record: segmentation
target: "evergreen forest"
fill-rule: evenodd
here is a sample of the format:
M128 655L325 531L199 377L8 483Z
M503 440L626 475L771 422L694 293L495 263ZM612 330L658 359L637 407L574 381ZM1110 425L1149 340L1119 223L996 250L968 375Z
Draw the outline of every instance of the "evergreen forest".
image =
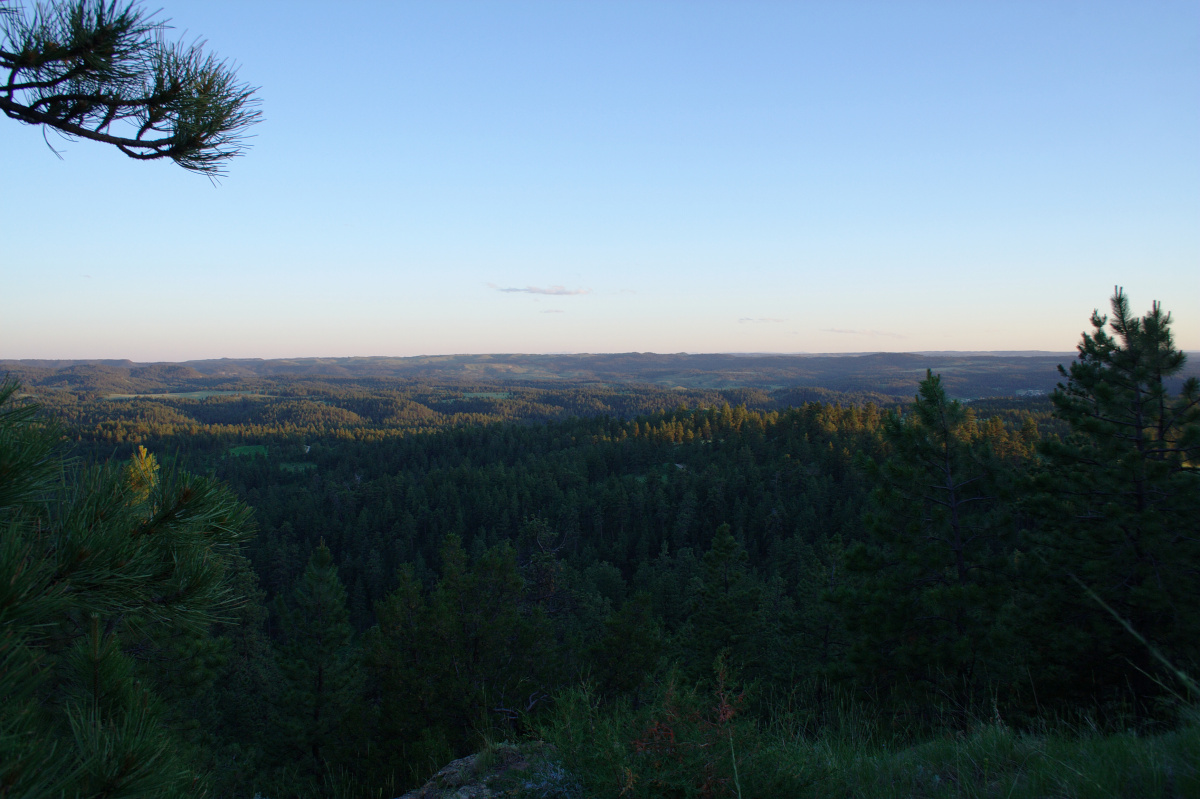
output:
M0 797L398 797L452 761L477 752L483 764L520 748L528 762L496 790L522 797L1010 797L1200 797L1200 381L1172 340L1169 314L1157 304L1139 317L1118 289L1107 314L1097 314L1051 393L966 397L937 369L831 386L696 384L438 376L202 375L187 367L159 365L135 373L102 366L11 365L0 409Z

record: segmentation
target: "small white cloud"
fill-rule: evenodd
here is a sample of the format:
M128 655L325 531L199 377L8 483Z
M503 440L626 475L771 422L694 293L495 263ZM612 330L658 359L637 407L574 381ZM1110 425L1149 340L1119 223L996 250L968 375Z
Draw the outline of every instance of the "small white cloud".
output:
M551 286L544 288L529 286L523 288L513 287L502 287L493 283L487 283L488 287L503 293L524 293L540 295L561 296L586 295L591 293L591 289L569 289L560 285Z
M760 323L783 323L785 320L781 318L758 318L744 317L738 319L738 322L742 324L747 323L759 324Z
M539 312L545 314L560 314L565 312L559 309L550 309Z

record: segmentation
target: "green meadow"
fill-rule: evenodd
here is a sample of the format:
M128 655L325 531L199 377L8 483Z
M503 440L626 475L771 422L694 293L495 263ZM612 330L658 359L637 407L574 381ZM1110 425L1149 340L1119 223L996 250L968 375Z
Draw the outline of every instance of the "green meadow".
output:
M237 457L242 457L262 455L265 456L269 453L266 445L257 444L255 445L244 445L230 448L227 454Z

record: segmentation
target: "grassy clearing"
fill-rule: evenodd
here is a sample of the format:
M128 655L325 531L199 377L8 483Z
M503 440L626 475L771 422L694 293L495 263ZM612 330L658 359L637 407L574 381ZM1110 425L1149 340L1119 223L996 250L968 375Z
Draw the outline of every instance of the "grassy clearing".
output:
M1173 732L1141 738L1131 733L1108 735L1045 735L1022 733L997 725L987 725L962 736L932 741L899 750L854 751L845 747L822 747L818 741L805 753L803 747L793 747L794 756L807 756L811 770L825 759L824 790L852 797L1007 797L1032 799L1036 797L1076 797L1080 799L1119 797L1200 797L1200 727L1193 725Z
M313 470L317 469L317 464L310 462L289 462L287 463L280 463L279 468L286 471L297 472Z
M228 454L235 457L247 457L261 455L265 456L269 453L266 445L241 445L243 446L232 447L228 450Z

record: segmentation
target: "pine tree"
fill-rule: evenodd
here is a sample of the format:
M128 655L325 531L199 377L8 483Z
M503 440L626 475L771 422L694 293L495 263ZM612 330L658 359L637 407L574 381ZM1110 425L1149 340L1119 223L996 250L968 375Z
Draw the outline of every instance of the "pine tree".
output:
M279 667L284 679L281 695L281 738L294 763L311 775L321 774L329 767L336 749L350 737L345 726L361 690L359 669L347 607L347 593L339 578L330 551L322 542L313 552L305 570L294 588L291 606L285 612L284 624L285 642L279 653Z
M468 559L456 536L449 536L442 549L442 574L430 597L431 633L447 660L453 676L443 688L451 687L449 706L462 715L457 719L461 729L511 720L546 696L547 677L553 668L547 622L541 608L526 603L527 586L518 570L515 552L506 542L486 550L473 560Z
M811 674L830 669L843 656L847 641L843 615L833 599L845 581L845 548L840 537L807 542L798 535L779 543L777 547L780 576L784 578L790 607L781 602L778 642L773 646L773 651L786 654L786 661L773 664L777 675L791 679L803 674Z
M1035 482L1037 492L1029 506L1036 523L1030 539L1037 557L1029 560L1040 600L1031 608L1029 634L1041 656L1040 671L1056 681L1055 689L1070 694L1160 694L1159 663L1113 614L1127 622L1165 655L1186 667L1200 660L1200 381L1190 377L1171 394L1171 381L1185 367L1186 355L1174 347L1170 317L1156 301L1145 317L1132 316L1126 294L1118 287L1111 300L1112 318L1093 312L1091 333L1084 333L1077 355L1052 398L1056 414L1072 431L1063 441L1048 441L1040 447L1045 466Z
M980 432L970 409L948 398L938 376L928 373L908 414L889 414L882 423L888 457L880 464L866 463L877 482L866 519L869 540L852 548L847 555L847 568L860 576L859 586L841 591L839 600L847 608L849 624L858 637L850 655L861 675L895 687L908 686L924 696L927 689L959 709L979 688L996 679L1000 611L1012 589L1007 562L1012 546L1012 529L998 501L1004 471Z
M238 556L231 565L231 586L243 599L229 616L213 627L212 636L221 646L223 659L209 689L191 703L201 719L213 772L211 780L214 796L233 795L238 786L253 784L253 775L261 773L269 741L277 736L271 721L272 709L278 705L278 695L282 681L266 629L268 614L263 591L248 559Z
M78 470L61 455L58 430L37 418L35 407L16 403L17 384L6 380L0 387L0 793L7 797L59 796L194 796L203 777L180 756L179 739L165 724L162 702L141 677L144 670L131 657L126 645L174 631L190 633L201 631L233 603L226 576L231 558L248 535L248 510L214 482L168 470L161 474L146 453L129 466Z
M460 757L479 746L481 736L497 729L510 733L510 724L522 714L533 710L548 697L556 665L549 626L543 610L528 600L526 585L519 572L514 550L506 543L480 551L475 559L469 558L457 536L450 535L441 549L441 576L431 591L424 592L410 567L401 571L399 588L375 607L379 622L367 635L367 659L373 698L378 705L381 737L387 747L388 769L416 780L443 766L446 757Z
M66 137L90 139L111 145L132 158L142 160L166 158L193 172L219 175L227 161L243 152L245 131L259 120L253 89L237 81L236 72L227 63L203 52L201 44L168 44L165 39L166 22L156 21L137 2L119 3L108 0L52 0L27 10L19 5L0 4L0 69L9 73L0 90L0 110L12 119L57 130Z
M745 549L733 536L729 524L723 524L718 527L709 550L703 557L701 580L693 613L689 619L688 647L692 654L692 669L697 676L711 675L714 661L719 655L732 667L739 670L758 663L761 626L759 607L760 586L748 569L748 555Z
M416 784L445 763L440 762L451 756L443 713L438 713L438 704L443 698L438 688L446 665L432 636L429 605L412 566L407 564L398 571L398 587L375 607L377 622L364 636L364 661L368 678L367 697L378 710L373 738L378 743L378 773L399 775ZM436 742L429 752L429 742Z
M589 660L602 689L617 695L629 695L647 683L653 675L663 650L663 635L659 621L654 615L650 597L644 591L635 594L604 619L601 636L587 649Z

